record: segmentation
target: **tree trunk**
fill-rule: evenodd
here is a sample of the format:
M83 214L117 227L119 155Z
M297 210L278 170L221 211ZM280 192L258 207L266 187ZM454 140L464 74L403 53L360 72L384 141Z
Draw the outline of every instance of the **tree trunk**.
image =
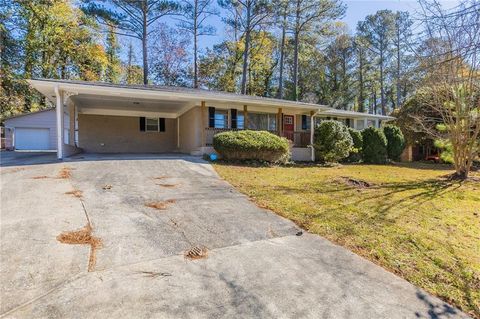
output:
M282 32L281 41L280 56L279 83L277 96L279 99L283 99L283 78L284 62L285 48L286 28L286 23L287 17L286 10L283 15Z
M360 48L359 51L359 98L359 102L358 100L359 106L358 111L360 112L364 112L365 110L365 102L364 87L363 68L363 53Z
M251 30L250 27L251 20L250 22L251 16L251 1L247 0L247 10L246 25L246 29L244 41L244 45L243 66L242 71L241 92L242 94L246 94L247 84L248 60L249 54L250 38L250 34Z
M198 29L197 25L198 21L198 0L194 0L194 21L193 25L194 29L194 81L193 86L194 88L198 88L198 38Z
M385 97L384 80L384 54L383 50L381 50L380 55L380 81L381 99L381 103L382 115L386 115Z
M396 42L397 50L397 70L396 89L396 107L400 107L401 99L401 85L400 81L401 73L401 65L400 56L401 58L400 49L400 31L398 26L397 28L397 44Z
M293 95L294 101L298 101L298 74L299 44L300 22L300 2L301 1L297 0L296 13L295 29L294 40L294 52L293 79Z
M143 27L142 38L143 68L143 81L146 86L148 83L148 71L149 73L148 66L148 55L147 51L148 47L147 38L147 14L145 5L144 4L143 13Z

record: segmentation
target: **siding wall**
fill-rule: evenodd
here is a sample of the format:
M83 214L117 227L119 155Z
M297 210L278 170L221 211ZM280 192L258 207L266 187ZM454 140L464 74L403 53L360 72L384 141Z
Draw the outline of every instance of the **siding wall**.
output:
M144 132L140 131L138 117L91 115L79 114L78 118L79 138L79 147L86 152L103 153L156 153L176 151L176 138L177 134L176 119L165 119L165 132Z

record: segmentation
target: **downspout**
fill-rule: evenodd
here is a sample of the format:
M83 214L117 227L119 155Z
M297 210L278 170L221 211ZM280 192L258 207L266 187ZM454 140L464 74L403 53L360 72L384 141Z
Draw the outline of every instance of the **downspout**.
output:
M315 116L319 114L320 113L320 109L318 109L318 110L311 114L310 119L311 122L310 127L310 145L306 146L311 149L311 161L314 162L315 160L315 150L313 145L314 143L314 120Z

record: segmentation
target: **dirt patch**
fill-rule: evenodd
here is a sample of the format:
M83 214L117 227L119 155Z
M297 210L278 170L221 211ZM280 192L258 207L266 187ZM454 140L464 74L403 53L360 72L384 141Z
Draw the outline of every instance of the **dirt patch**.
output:
M208 250L206 247L202 246L196 246L192 248L184 253L184 257L187 259L194 260L206 258L208 257Z
M361 180L348 177L341 177L343 181L344 182L349 185L352 186L359 188L367 188L375 185L366 181Z
M90 245L90 253L88 267L88 272L94 271L96 262L96 253L97 249L101 248L102 244L101 239L92 235L92 228L90 224L88 224L79 230L63 232L56 237L58 241L65 244L69 244Z
M178 186L178 184L156 184L156 185L167 188L174 188Z
M112 187L113 186L108 184L104 186L101 188L104 190L110 190Z
M150 202L145 204L145 206L159 210L164 210L170 205L175 203L177 201L173 199L169 199L169 200L154 202Z
M49 177L45 175L40 175L42 176L34 176L30 178L32 179L45 179L49 178Z
M79 190L74 190L70 191L64 193L68 195L73 195L74 197L81 198L83 194L83 192Z
M69 179L71 176L71 171L74 169L70 167L64 167L59 171L59 175L58 173L57 178L62 179Z

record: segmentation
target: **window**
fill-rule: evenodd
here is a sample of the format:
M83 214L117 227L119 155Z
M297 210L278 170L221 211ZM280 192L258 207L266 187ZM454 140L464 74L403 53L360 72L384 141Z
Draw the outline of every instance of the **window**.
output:
M362 119L360 119L356 121L356 125L357 125L356 129L359 130L363 130L365 128L364 125L364 120Z
M159 131L159 119L157 118L146 118L146 131Z
M227 111L221 110L215 110L214 121L214 127L217 128L228 128L228 115Z
M165 132L165 119L163 118L145 118L145 131L148 132Z
M277 126L276 123L276 114L256 113L248 113L248 121L249 129L258 130L266 130L275 131Z
M245 120L243 112L237 112L237 128L240 129L244 129L245 127L244 128L245 123Z
M367 120L367 127L375 127L375 121L373 120Z

